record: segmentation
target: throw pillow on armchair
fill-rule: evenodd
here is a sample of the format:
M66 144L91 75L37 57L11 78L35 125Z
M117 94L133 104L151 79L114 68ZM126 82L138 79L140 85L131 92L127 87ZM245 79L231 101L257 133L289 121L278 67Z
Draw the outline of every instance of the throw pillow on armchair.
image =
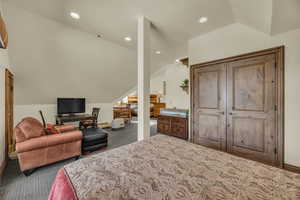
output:
M56 127L52 124L47 124L47 126L45 130L47 134L47 135L52 134L57 134L62 133L60 131L56 129Z

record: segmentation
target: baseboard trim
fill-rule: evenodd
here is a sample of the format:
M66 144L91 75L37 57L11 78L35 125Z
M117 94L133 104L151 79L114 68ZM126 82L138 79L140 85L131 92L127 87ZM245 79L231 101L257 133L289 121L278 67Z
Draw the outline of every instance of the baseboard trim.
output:
M7 163L6 164L6 160L5 160L1 163L0 168L0 182L3 175L4 171L5 168Z
M285 169L292 172L299 173L300 175L300 167L288 164L284 164L284 169Z

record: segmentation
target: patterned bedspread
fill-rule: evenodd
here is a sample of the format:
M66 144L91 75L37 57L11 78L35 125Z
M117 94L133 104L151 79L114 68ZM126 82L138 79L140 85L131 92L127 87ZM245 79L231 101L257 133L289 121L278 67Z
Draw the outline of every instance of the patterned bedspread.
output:
M281 199L300 199L300 175L234 156L197 145L189 143L183 140L163 135L158 135L144 141L135 143L89 157L67 165L64 168L75 190L79 200L98 200L119 199L123 200L128 199L153 199L162 200L189 199L193 200L210 199L230 200L239 199L268 199L272 200Z

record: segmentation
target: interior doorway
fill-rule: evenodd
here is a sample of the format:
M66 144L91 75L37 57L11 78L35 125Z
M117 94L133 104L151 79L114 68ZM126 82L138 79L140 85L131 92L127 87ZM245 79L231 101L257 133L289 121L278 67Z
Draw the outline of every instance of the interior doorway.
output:
M14 152L15 152L15 140L13 137L13 114L14 94L14 77L12 73L7 69L5 71L5 137L6 141L5 154L6 160L8 159L8 155Z

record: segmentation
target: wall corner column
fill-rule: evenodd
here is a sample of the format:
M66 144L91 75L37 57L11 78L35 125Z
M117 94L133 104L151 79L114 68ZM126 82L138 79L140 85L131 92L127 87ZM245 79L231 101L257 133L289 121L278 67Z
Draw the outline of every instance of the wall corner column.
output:
M138 46L137 50L138 66L138 120L138 141L140 141L150 137L150 79L150 55L151 51L150 42L150 29L151 25L150 21L143 16L138 17Z

